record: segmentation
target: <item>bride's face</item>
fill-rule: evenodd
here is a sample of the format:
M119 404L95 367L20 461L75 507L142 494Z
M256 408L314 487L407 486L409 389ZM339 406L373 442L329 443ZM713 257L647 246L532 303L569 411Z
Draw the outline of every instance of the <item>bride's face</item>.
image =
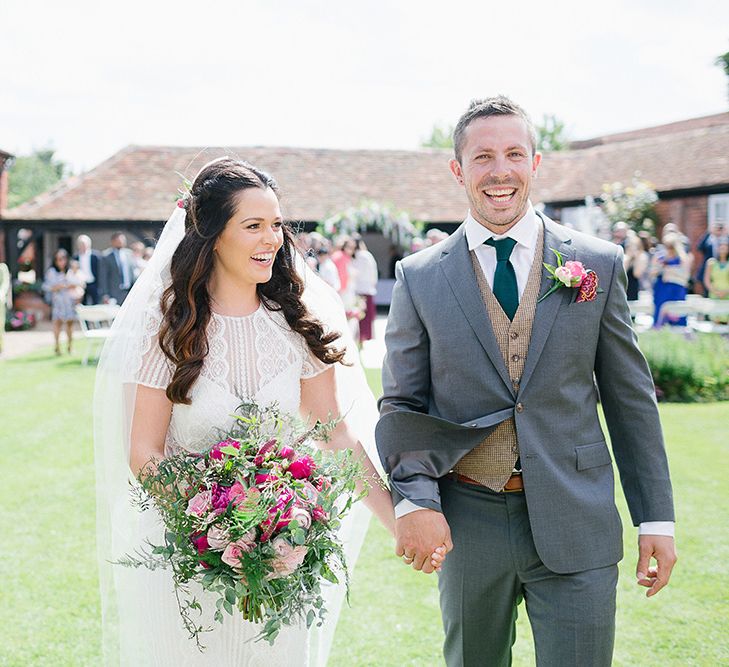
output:
M271 279L274 260L277 252L283 244L283 223L278 198L270 188L247 188L239 194L235 213L228 221L225 228L216 241L214 271L221 278L227 277L241 283L254 285L267 282Z

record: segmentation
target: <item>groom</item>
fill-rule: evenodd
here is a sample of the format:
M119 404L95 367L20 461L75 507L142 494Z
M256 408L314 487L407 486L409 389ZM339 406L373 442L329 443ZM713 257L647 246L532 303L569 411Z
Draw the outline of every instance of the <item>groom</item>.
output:
M438 578L445 636L444 653L448 667L510 665L518 604L524 599L533 631L538 666L609 666L613 651L617 565L623 554L621 523L614 502L613 456L634 524L640 528L637 579L651 597L667 584L675 560L672 491L650 371L636 344L626 300L626 281L620 247L557 225L532 207L528 196L542 156L535 150L535 130L524 111L504 96L473 102L456 125L451 171L465 191L471 209L464 222L448 240L399 262L387 330L378 447L390 479L397 520L397 554L418 570L432 572L429 555L442 543L450 550ZM557 273L573 287L558 287L542 263L558 264L556 252L568 266ZM598 420L597 398L601 401L610 435L612 454Z

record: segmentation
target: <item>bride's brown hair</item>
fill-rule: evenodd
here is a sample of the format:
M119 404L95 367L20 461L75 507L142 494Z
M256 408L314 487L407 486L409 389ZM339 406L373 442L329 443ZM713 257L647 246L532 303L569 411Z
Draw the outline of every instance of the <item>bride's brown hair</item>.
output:
M174 253L171 262L171 284L165 290L161 299L162 320L159 337L160 348L174 366L173 377L165 393L172 403L190 404L189 391L200 375L208 349L206 330L211 317L210 299L208 284L213 266L213 249L216 241L235 212L237 197L242 190L253 188L270 189L279 196L277 184L269 175L247 163L222 157L206 165L197 176L184 203L187 211L184 236ZM294 268L295 245L293 232L286 222L283 226L284 243L275 257L271 280L256 287L261 302L268 310L281 312L292 330L302 335L313 354L324 363L332 364L343 360L345 352L331 346L341 335L335 332L325 333L322 323L310 314L302 300L304 284Z

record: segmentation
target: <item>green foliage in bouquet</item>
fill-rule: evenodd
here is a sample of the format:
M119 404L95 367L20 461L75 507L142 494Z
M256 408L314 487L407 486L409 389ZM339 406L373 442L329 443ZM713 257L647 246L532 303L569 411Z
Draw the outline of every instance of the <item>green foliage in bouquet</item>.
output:
M273 643L282 626L297 623L322 624L326 611L321 593L322 579L337 584L342 576L348 591L349 581L342 545L336 533L344 515L364 494L356 495L356 484L364 479L363 467L350 451L315 451L310 440L326 440L337 422L319 423L309 429L274 407L264 408L248 403L237 408L235 426L203 453L182 452L149 464L140 474L133 501L144 511L157 510L165 525L165 544L150 544L116 563L131 567L170 568L183 624L202 651L200 634L212 629L197 622L202 606L190 589L193 581L215 598L215 621L222 622L224 613L233 614L238 610L244 620L263 624L259 637Z
M729 400L729 342L717 334L702 334L691 338L669 330L643 332L640 336L640 346L647 359L653 378L659 400L671 402L702 402L724 400Z

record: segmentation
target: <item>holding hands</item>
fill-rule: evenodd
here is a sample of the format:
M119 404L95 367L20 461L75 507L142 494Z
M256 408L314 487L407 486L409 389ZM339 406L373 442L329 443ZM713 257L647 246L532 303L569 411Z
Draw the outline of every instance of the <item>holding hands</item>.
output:
M395 534L396 538L396 555L403 558L404 563L411 566L416 570L429 574L435 571L439 571L447 553L453 549L449 527L442 513L428 509L421 509L407 514L396 520Z

